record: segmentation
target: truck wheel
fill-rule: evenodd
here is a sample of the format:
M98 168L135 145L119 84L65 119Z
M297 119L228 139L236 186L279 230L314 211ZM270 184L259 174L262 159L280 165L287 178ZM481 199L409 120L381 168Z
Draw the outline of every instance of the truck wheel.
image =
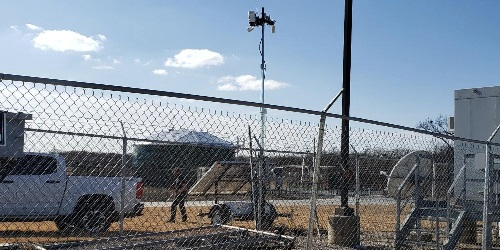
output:
M70 231L71 228L74 228L74 226L70 224L68 220L65 218L59 218L54 221L59 231L63 232L67 232Z
M264 215L262 219L262 225L261 223L262 230L264 230L266 231L271 229L274 221L277 217L277 213L275 208L272 204L268 203L266 203L265 206L265 211Z
M229 208L225 206L221 206L216 208L212 211L211 220L211 224L213 225L222 224L220 225L227 224L232 220L232 217L231 212Z
M77 217L77 228L85 232L90 233L101 233L107 231L111 225L112 204L108 202L104 201L97 201L89 201L82 205L75 216Z
M262 218L262 222L261 224L262 230L266 231L271 229L275 218L271 217L268 217L264 216L263 220Z

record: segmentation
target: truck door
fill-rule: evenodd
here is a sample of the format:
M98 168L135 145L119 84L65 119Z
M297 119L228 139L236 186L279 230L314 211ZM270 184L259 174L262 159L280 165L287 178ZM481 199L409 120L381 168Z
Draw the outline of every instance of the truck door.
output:
M15 196L15 192L12 191L12 186L14 182L10 176L10 173L13 169L15 165L15 158L0 157L0 216L16 216L15 204L17 199Z
M64 191L65 171L58 171L58 160L51 155L24 155L17 163L14 169L9 177L13 182L10 188L13 192L16 198L15 210L21 215L40 216L53 215L57 215L59 207Z

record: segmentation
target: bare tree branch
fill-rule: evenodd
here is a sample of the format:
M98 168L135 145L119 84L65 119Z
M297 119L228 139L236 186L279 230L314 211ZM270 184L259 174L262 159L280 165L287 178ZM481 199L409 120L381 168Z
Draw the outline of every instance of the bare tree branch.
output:
M447 117L441 114L439 116L433 119L429 118L427 118L423 121L419 122L416 126L416 128L422 129L428 131L437 133L445 135L453 135L453 133L449 132L447 122ZM445 139L441 137L437 137L447 144L449 148L453 148L446 139Z

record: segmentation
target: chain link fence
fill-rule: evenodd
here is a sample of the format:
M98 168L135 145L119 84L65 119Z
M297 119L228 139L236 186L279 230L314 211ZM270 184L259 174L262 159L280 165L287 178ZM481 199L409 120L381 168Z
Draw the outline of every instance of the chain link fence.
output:
M34 244L47 249L268 249L341 248L345 246L360 246L377 248L445 248L452 246L464 247L481 242L483 216L484 170L477 169L478 153L486 152L486 142L455 138L358 118L350 118L358 128L350 128L349 171L342 170L341 165L339 115L328 114L319 161L317 156L319 112L295 108L159 91L11 75L1 75L0 109L4 122L0 150L0 244L24 246ZM261 124L259 115L233 113L205 108L216 102L219 107L264 108L280 111L281 118L268 118L265 122L265 139L260 138ZM349 179L349 203L356 213L348 218L335 212L340 208L339 190L344 179ZM488 162L495 169L499 145L490 142ZM497 186L492 186L487 196L498 202ZM187 100L197 100L196 107L179 104ZM493 213L488 222L500 221ZM492 183L498 181L498 174L493 176ZM491 202L493 211L498 203Z

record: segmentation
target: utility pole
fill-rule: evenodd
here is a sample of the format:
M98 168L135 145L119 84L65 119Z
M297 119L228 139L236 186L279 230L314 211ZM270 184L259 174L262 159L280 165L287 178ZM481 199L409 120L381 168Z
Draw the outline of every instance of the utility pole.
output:
M341 186L341 204L340 208L336 208L334 215L328 216L328 243L340 246L351 247L360 245L359 215L354 215L354 209L348 206L348 197L349 185L352 180L354 175L349 166L349 149L350 145L349 138L349 120L347 119L350 115L349 111L350 107L350 81L351 59L352 18L352 12L353 0L345 0L344 40L343 61L342 115L343 117L341 127L341 165L342 169ZM357 165L356 176L358 176L358 167Z
M343 64L343 83L342 106L342 115L346 117L350 116L350 82L351 60L352 27L352 10L353 0L345 0L345 9L344 32ZM341 208L348 208L348 193L349 183L352 178L352 173L349 167L349 119L342 119L341 128L341 166L344 171L341 182L341 189L340 193L341 197ZM345 216L349 216L353 215L352 209L344 209Z

